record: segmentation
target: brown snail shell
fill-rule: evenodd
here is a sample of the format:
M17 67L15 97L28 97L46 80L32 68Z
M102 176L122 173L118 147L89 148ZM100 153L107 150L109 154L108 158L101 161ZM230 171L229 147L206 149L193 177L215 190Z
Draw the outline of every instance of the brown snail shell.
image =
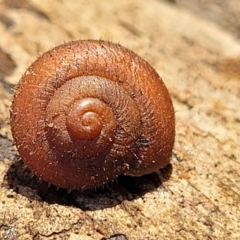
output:
M22 78L17 88L11 108L11 130L19 153L26 165L40 178L56 186L71 189L79 189L95 187L107 183L122 174L138 176L150 173L164 167L169 163L175 136L175 126L174 111L168 91L161 79L153 68L136 54L120 45L104 41L90 40L84 40L67 43L56 47L40 56L28 69Z

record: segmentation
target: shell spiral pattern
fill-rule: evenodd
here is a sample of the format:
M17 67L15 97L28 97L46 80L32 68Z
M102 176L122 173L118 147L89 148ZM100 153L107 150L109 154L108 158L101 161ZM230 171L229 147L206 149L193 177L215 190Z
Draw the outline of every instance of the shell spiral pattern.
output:
M28 69L22 78L17 88L11 108L11 124L12 134L20 156L33 173L48 182L59 187L71 189L80 189L96 187L111 181L121 174L136 176L147 174L164 167L169 163L175 136L175 123L173 106L167 90L161 79L153 68L136 54L120 45L104 41L92 40L81 40L67 43L56 47L40 56Z

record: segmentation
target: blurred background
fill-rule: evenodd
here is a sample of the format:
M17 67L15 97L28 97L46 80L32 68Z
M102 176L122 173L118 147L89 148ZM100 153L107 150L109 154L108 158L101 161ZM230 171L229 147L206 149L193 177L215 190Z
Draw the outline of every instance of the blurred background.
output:
M240 239L240 192L239 188L240 178L239 172L240 156L239 146L240 138L239 130L240 114L240 0L234 0L100 0L0 0L0 239L99 239L103 240L150 239L208 239L227 240ZM102 39L120 43L138 54L152 65L163 79L172 97L176 116L176 140L171 163L172 169L170 176L166 177L166 171L159 171L153 176L139 180L132 191L117 182L100 191L70 193L42 186L38 181L33 181L15 162L19 158L13 145L9 123L9 111L13 94L22 75L31 63L41 54L53 47L62 43L80 39Z

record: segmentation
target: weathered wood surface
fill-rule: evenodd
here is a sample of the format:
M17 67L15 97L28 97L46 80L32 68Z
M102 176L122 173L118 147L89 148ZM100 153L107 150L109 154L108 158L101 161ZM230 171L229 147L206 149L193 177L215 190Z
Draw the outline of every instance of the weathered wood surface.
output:
M186 10L188 1L126 0L122 1L114 0L67 1L29 0L1 0L0 6L0 163L0 239L216 239L221 240L240 239L240 150L239 146L240 138L240 59L239 21L228 21L229 29L222 22L226 19L233 19L240 10L239 3L234 5L232 17L226 10L228 17L212 17L219 14L217 1L201 1L215 4L210 18L204 9L213 5L200 5L203 11L197 12L192 0L190 7L195 13ZM123 178L105 188L96 191L76 192L69 193L64 190L57 190L37 181L28 170L24 170L21 162L16 162L18 156L12 144L12 140L9 125L9 111L14 87L27 67L41 53L56 45L72 40L89 38L109 40L120 43L136 52L151 63L163 78L171 94L176 112L176 141L171 166L155 174L135 180ZM227 4L237 2L233 0Z

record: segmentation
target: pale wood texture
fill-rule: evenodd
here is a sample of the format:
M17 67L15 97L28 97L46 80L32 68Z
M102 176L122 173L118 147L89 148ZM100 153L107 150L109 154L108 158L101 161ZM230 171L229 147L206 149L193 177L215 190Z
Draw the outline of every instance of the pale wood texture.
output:
M230 29L224 29L222 23L218 25L218 18L210 18L202 12L195 14L180 6L182 1L176 1L180 4L169 3L175 1L140 0L101 0L80 1L47 0L11 1L1 0L0 8L0 137L0 239L157 239L240 239L240 166L240 113L239 109L240 103L240 41L233 32L239 25L239 21ZM152 64L163 78L172 97L176 113L176 141L171 164L168 168L150 176L134 180L121 179L105 188L95 191L69 193L63 190L57 190L52 186L48 188L45 183L40 183L23 167L21 162L12 161L19 159L13 146L9 125L9 109L13 92L12 88L17 84L23 72L37 56L54 46L70 40L90 38L110 40L124 45L137 53ZM234 11L240 13L240 7L236 3ZM219 14L217 10L211 14Z

